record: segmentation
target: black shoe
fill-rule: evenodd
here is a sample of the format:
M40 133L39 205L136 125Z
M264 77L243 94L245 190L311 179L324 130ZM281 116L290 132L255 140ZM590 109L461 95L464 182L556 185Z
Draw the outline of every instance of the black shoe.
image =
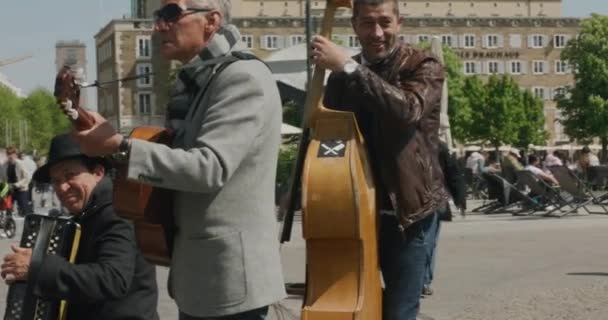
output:
M431 285L424 285L422 291L422 295L424 295L428 296L433 295L433 291L431 287L429 286Z

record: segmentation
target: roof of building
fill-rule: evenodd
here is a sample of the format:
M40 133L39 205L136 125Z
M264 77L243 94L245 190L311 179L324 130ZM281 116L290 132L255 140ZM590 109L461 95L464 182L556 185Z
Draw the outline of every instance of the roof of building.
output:
M19 97L24 97L25 95L23 94L21 89L12 84L6 76L1 73L0 74L0 85L1 85L7 88L17 95Z

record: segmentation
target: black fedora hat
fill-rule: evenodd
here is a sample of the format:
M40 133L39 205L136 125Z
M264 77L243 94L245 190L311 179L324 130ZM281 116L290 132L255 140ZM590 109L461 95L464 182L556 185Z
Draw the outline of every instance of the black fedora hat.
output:
M48 161L34 172L33 179L38 182L46 183L50 182L49 169L55 164L64 160L79 158L98 159L100 163L105 166L105 161L101 158L91 158L85 155L81 150L78 144L70 134L61 134L56 136L52 139L48 156Z

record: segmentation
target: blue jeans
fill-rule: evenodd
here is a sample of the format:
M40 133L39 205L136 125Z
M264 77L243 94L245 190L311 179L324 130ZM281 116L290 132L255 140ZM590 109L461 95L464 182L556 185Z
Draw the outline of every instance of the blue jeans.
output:
M431 230L437 219L437 214L433 214L415 223L406 229L404 235L399 231L397 217L388 215L381 215L379 241L380 264L385 285L383 297L383 320L415 320L419 310L419 302L423 284L423 279L426 268L427 245L430 241Z
M181 312L179 314L179 320L265 320L268 312L268 306L253 310L252 310L237 314L225 316L217 317L194 317Z
M431 285L434 275L435 262L436 250L438 240L440 232L441 221L439 218L443 212L436 213L437 217L434 226L431 227L429 231L429 242L427 248L426 272L425 272L423 284L429 286Z

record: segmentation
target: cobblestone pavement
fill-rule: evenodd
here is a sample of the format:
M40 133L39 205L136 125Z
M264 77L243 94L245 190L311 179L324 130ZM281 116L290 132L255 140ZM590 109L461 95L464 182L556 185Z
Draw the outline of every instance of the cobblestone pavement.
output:
M468 215L465 219L458 217L452 222L442 224L437 260L436 277L433 286L435 294L422 300L422 311L424 319L447 320L574 320L608 320L608 306L605 302L608 295L608 254L605 248L608 241L608 215L579 215L562 218L530 217L514 217L509 214L492 215ZM281 246L286 282L302 282L304 278L305 246L301 236L301 225L296 221L293 241ZM166 290L167 268L158 267L157 274L159 289L159 313L162 319L177 319L177 311ZM300 297L291 296L271 308L269 320L299 319ZM14 240L0 239L0 253L8 252L10 243L17 242L19 235ZM0 284L0 303L5 300L7 286ZM5 309L0 305L0 317ZM18 221L19 232L22 224Z

